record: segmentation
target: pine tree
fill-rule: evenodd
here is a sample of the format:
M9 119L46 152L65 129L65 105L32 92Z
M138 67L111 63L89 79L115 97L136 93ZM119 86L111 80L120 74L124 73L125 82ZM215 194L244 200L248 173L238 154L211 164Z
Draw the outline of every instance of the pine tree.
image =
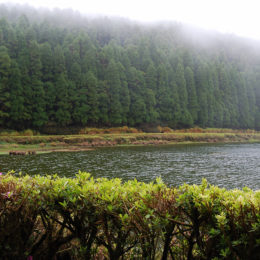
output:
M10 93L10 110L8 123L8 127L19 130L23 130L24 110L24 100L21 82L21 74L17 64L15 61L12 61L11 66L9 81Z
M240 73L237 79L237 85L239 92L238 101L239 99L239 122L241 127L245 129L249 128L250 126L250 113L248 99L246 91L246 85L245 80L241 73Z
M29 75L30 57L28 44L25 39L25 35L23 33L22 29L24 29L23 26L17 30L19 44L18 45L18 54L17 61L21 76L22 95L24 100L24 105L23 122L24 128L30 128L32 125L32 107L33 99L32 95L33 93L31 85L31 80Z
M120 77L119 73L118 68L114 60L111 60L108 65L106 72L106 77L107 84L109 88L109 115L110 121L112 125L120 125L122 121L121 115L122 113L122 107L120 101L120 95L119 97L121 87L120 82Z
M186 82L184 72L183 62L179 61L176 69L175 79L178 90L178 94L179 98L181 112L180 113L179 125L182 127L189 127L193 125L193 119L189 111L188 110L188 95L186 86Z
M68 125L71 121L70 105L69 101L69 97L68 93L69 83L65 75L63 73L58 76L57 75L56 86L56 98L55 102L56 106L55 111L55 119L57 123L61 126L63 126Z
M93 123L97 123L99 118L98 117L99 113L98 108L98 103L97 86L98 82L97 79L93 73L94 72L89 71L86 75L87 93L87 103L89 108L90 108L88 112L89 121Z
M156 91L156 82L157 80L156 69L153 62L149 62L151 63L149 64L145 75L146 83L147 88L152 89L154 91Z
M203 127L207 126L208 118L208 109L207 90L208 86L207 77L207 70L205 66L206 65L200 65L200 66L197 71L195 82L197 91L199 108L198 113L198 119L197 121L198 125L202 126Z
M185 110L187 109L188 102L188 98L186 84L186 80L185 80L183 64L180 62L179 62L176 69L175 80L176 83L178 88L178 93L180 100L180 104L182 109Z
M231 94L227 70L229 70L222 65L219 71L219 84L222 95L223 105L224 103L223 112L224 110L223 117L223 126L226 127L230 127L231 123L231 115L230 104Z
M56 110L56 90L54 85L52 82L48 81L48 82L43 83L43 87L45 92L45 99L46 109L48 120L48 122L53 123L51 124L55 123L56 117L55 118Z
M65 61L64 53L60 45L57 45L54 50L53 56L54 64L53 70L54 74L54 77L56 77L60 75L61 73L65 73L66 72Z
M0 125L4 126L4 125L6 121L9 116L10 104L10 91L8 79L9 79L11 66L11 60L8 54L8 51L6 47L2 46L0 46Z
M144 120L148 123L155 123L157 120L159 116L155 108L156 106L156 99L155 94L153 90L148 88L146 92L145 98L146 114L146 120Z
M54 64L53 63L53 53L50 44L47 42L46 42L40 45L40 57L42 68L41 66L41 71L42 77L41 77L43 82L51 82L53 79L53 68Z
M40 57L41 57L40 52L39 46L36 41L32 41L30 44L30 57L29 70L30 82L32 93L32 97L33 101L31 105L32 113L32 123L33 127L38 128L38 129L46 123L48 119L47 117L45 99L45 93L43 88L43 84L41 80L41 71L42 67Z
M118 61L117 65L119 73L120 80L120 84L121 86L119 96L120 94L120 101L122 109L122 115L121 113L122 120L122 124L126 125L127 123L127 119L130 106L130 96L127 82L127 78L125 73L125 69L121 63L119 62Z
M129 115L129 120L128 120L130 125L137 125L141 123L145 123L146 121L146 107L144 98L145 82L144 76L142 72L137 70L133 67L131 67L130 70L130 77L128 86L130 94L131 99Z
M172 116L172 118L170 122L169 121L169 126L175 128L176 128L180 125L179 124L181 117L181 110L179 97L178 92L178 88L175 82L174 78L172 78L169 85L170 89L171 104L170 108Z
M169 104L170 100L168 88L168 76L166 68L164 65L160 65L157 70L157 91L156 95L157 103L157 111L159 115L160 120L165 122L171 119L171 112L169 108Z
M188 105L187 105L189 112L191 115L194 122L197 121L198 115L198 103L196 89L195 87L194 74L191 68L190 67L186 67L185 70L185 77L187 89L188 101Z
M104 81L99 81L98 86L98 95L99 113L99 121L100 125L109 125L109 121L110 122L108 114L109 114L109 89L106 82Z

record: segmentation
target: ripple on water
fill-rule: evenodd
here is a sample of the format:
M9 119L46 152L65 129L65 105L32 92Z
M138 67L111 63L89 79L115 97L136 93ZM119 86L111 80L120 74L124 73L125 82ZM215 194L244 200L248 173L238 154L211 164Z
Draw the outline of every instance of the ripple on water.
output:
M202 145L186 145L164 146L134 147L119 147L105 148L82 152L53 153L45 154L39 154L31 156L0 156L0 171L4 173L12 169L17 172L21 171L25 173L34 174L52 174L56 173L65 176L73 177L79 170L91 172L94 177L118 177L126 180L135 178L141 181L151 181L160 176L168 185L179 185L185 182L191 184L195 183L197 184L201 183L202 178L205 178L212 184L228 188L240 188L247 186L253 189L260 189L260 144L206 144Z

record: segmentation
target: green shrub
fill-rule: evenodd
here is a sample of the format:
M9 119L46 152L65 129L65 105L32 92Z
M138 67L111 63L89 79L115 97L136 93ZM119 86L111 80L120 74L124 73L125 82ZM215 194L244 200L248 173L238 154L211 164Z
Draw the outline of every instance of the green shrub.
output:
M123 126L123 127L103 128L93 128L85 127L87 128L80 129L79 134L86 134L90 135L103 134L115 134L132 133L139 133L142 131L135 129L137 128L132 128L127 126Z
M23 136L34 136L34 131L30 129L26 129L28 130L24 130L21 134Z
M71 259L170 259L226 259L260 259L260 191L253 191L247 188L243 190L226 190L210 185L204 180L201 185L184 185L178 188L169 188L159 179L154 183L146 184L135 180L122 183L120 179L94 179L87 173L80 173L74 178L61 178L57 176L23 176L16 177L11 173L0 176L0 251L1 259L25 259L29 256L39 259L52 259L56 257L64 257L64 253Z

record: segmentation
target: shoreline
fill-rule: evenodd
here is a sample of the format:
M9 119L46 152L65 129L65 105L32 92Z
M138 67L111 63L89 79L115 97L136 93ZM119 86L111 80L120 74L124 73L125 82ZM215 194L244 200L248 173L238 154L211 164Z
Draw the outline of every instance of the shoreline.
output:
M33 136L0 136L0 154L9 154L10 151L33 152L39 153L62 152L69 152L86 151L101 147L130 146L170 145L185 144L232 143L255 143L260 142L260 132L251 133L243 132L237 133L228 132L214 133L210 132L206 133L199 133L187 132L183 133L177 132L172 132L170 133L132 133L110 134L97 134L93 135L89 134L81 135L69 135Z

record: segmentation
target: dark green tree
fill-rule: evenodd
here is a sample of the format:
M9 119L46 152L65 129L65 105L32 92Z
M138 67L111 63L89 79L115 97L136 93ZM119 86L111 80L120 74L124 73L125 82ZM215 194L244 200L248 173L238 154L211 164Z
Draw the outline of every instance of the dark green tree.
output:
M41 78L43 82L51 82L53 79L53 65L54 67L53 60L53 53L50 44L47 42L46 42L40 45L40 52L41 68L41 72L42 76Z
M10 94L10 110L9 114L8 127L19 130L21 130L25 127L23 125L24 115L24 100L22 87L21 82L21 74L17 64L15 61L12 61L9 80Z
M57 79L55 83L56 88L55 111L55 119L57 123L61 126L63 126L68 125L71 121L71 115L70 110L71 106L68 93L69 83L65 75L63 73L58 76L57 75Z
M197 91L199 108L198 113L198 119L197 121L198 125L202 126L203 127L207 126L208 118L208 104L207 93L208 85L207 70L205 65L203 64L202 66L201 64L197 71L195 81Z
M108 65L105 76L106 81L109 88L109 118L112 125L120 125L122 121L121 115L122 113L122 107L120 101L120 95L121 87L120 76L119 72L118 67L114 60L111 60Z
M130 106L130 95L128 87L127 78L124 66L119 62L118 61L117 65L119 73L121 89L120 87L120 102L122 109L122 124L127 124L128 120L127 119Z
M11 65L11 60L8 54L8 51L6 47L2 46L0 46L0 125L4 126L4 124L9 116L10 104L10 90L9 81Z
M42 81L41 80L41 69L42 69L40 50L39 46L36 41L32 41L30 44L30 48L29 49L30 53L29 70L30 82L32 94L31 110L32 116L32 123L33 127L38 129L44 125L48 120L46 111L45 94Z
M89 121L92 123L97 123L99 118L98 117L99 112L98 109L98 101L97 88L98 82L93 72L89 71L86 75L85 84L87 84L87 103L90 109L89 109L88 113Z
M179 123L180 127L189 127L193 125L193 119L188 109L188 95L186 86L186 82L184 73L184 69L183 64L180 60L177 65L175 76L175 81L178 89L178 93L180 105L180 116Z
M185 70L185 77L187 89L188 101L188 105L187 105L189 113L190 113L194 122L196 122L198 118L198 110L199 106L198 105L197 95L195 85L194 74L191 68L190 67L186 67Z
M147 122L146 121L146 106L144 97L145 89L145 81L144 76L142 72L137 70L133 67L131 67L130 70L130 78L128 86L130 94L131 99L129 115L129 120L128 120L130 125L136 125Z

